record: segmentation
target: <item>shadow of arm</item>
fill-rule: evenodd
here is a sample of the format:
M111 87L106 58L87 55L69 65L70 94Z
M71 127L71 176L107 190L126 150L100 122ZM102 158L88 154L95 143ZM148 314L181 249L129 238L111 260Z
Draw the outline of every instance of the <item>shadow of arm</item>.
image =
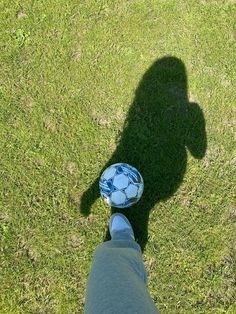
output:
M84 216L88 216L90 214L91 208L93 204L99 196L99 178L97 178L92 184L83 194L81 200L80 207L80 211Z
M202 109L201 109L199 105L195 103L189 103L188 111L187 124L187 132L186 137L185 144L194 158L198 159L202 159L205 155L205 154L207 147L207 138L205 126L205 120Z

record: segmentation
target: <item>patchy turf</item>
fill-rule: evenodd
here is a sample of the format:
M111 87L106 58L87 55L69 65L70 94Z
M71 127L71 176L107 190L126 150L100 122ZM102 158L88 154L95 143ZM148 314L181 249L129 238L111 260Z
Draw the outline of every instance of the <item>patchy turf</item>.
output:
M235 89L232 82L235 77L235 1L169 1L62 1L16 1L10 5L4 0L0 5L1 59L0 96L0 313L82 313L86 281L94 249L106 236L110 209L97 196L96 183L101 170L110 162L122 158L137 166L143 175L146 185L144 197L140 203L126 212L134 226L138 240L142 246L149 275L149 291L162 313L235 313L235 223L236 213L235 200Z

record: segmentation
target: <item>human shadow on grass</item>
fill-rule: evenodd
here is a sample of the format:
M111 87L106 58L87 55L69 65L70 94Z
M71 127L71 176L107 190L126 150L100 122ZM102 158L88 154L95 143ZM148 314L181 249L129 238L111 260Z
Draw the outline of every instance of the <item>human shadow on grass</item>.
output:
M148 222L150 212L158 202L167 200L175 193L182 182L186 170L187 160L187 149L195 159L202 159L206 153L207 144L204 115L198 104L189 102L188 95L187 75L184 63L178 58L171 56L166 56L153 63L143 76L136 90L134 99L126 118L123 132L117 147L111 157L101 170L101 174L111 164L122 162L127 163L137 168L142 174L144 181L144 192L140 201L135 205L127 209L111 208L112 213L121 212L127 216L133 227L136 239L143 251L148 239ZM99 176L83 195L81 201L81 214L89 215L91 206L99 196ZM106 233L104 240L109 240L109 232Z

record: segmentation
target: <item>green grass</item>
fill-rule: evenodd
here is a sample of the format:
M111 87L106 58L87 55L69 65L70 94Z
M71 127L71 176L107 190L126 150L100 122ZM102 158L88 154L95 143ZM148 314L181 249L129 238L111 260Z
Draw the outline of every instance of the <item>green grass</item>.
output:
M148 271L150 292L161 313L223 313L236 314L235 273L235 224L236 210L234 201L235 191L235 89L232 84L235 77L235 0L182 1L143 1L25 1L0 2L0 54L0 251L0 312L5 314L30 313L83 313L85 287L94 249L106 236L107 224L111 211L97 196L97 180L103 168L113 161L127 161L139 168L145 179L145 193L140 203L125 212L134 225L137 238L143 249L144 260Z

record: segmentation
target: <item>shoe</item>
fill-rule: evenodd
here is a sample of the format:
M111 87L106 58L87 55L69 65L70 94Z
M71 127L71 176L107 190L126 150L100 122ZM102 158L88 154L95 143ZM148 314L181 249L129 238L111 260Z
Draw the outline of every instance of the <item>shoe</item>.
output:
M134 233L131 225L129 221L123 214L119 213L114 213L110 218L109 225L109 229L111 237L113 240L117 240L121 239L128 240L132 239L135 240Z

